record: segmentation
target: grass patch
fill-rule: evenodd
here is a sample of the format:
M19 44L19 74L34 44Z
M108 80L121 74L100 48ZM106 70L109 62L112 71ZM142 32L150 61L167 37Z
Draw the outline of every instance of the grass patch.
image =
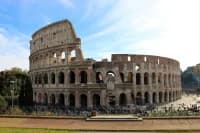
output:
M37 129L23 128L0 128L0 133L74 133L71 131L64 130L58 129Z

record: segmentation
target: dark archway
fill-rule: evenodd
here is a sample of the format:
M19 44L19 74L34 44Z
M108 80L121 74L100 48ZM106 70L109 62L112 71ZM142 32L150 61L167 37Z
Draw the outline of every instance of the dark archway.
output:
M38 95L38 104L41 104L42 102L42 96L40 92Z
M51 74L51 84L55 84L55 73L53 71Z
M150 93L146 92L144 94L144 100L145 104L148 104L149 102L149 94Z
M53 93L50 98L51 104L51 105L55 105L55 95Z
M75 107L75 96L72 94L70 94L69 97L69 106L71 107Z
M39 74L39 78L38 83L41 84L42 84L42 76L43 75Z
M158 84L161 84L162 82L162 73L159 73L158 76Z
M60 94L59 97L59 105L64 106L65 104L65 99L64 94Z
M142 96L141 92L138 92L136 95L136 105L142 105L143 101L142 103Z
M152 74L152 84L155 84L156 82L156 75L154 71Z
M100 73L102 72L97 72L96 75L96 83L104 83L102 74Z
M45 73L43 78L44 82L44 84L48 84L48 75L49 74Z
M100 96L98 94L94 94L93 97L93 106L95 107L99 107L100 105Z
M153 100L152 98L153 101L152 101L154 104L157 103L157 99L156 101L157 96L155 92L153 92L152 96Z
M132 83L133 81L133 76L132 72L129 72L128 75L128 83Z
M167 76L168 75L164 74L164 86L166 89L167 85Z
M43 102L44 100L44 105L48 105L48 96L46 92L44 95L44 99Z
M36 74L35 77L35 84L38 84L38 74Z
M147 85L149 84L149 75L146 71L144 74L144 84Z
M123 92L121 95L120 93L119 100L119 105L122 106L126 106L127 102L127 99L125 94Z
M64 76L64 72L60 72L59 75L59 84L64 84L64 78L65 80Z
M124 75L121 71L120 73L120 77L123 84L124 82Z
M172 94L170 90L169 95L169 102L173 101L172 100Z
M141 83L141 77L140 73L136 73L136 85L140 85Z
M167 102L167 92L165 92L164 95L164 101Z
M85 94L81 94L83 95L80 95L80 104L82 108L86 108L87 106L87 96Z
M70 84L75 83L75 73L72 71L70 71L69 74L69 82L72 83Z
M162 103L163 93L161 92L159 92L159 103Z
M85 71L81 71L80 74L80 83L87 83L87 72Z

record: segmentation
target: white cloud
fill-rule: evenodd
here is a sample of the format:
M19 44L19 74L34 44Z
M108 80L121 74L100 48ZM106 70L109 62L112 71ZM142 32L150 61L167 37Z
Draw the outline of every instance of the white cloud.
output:
M183 69L190 65L194 65L200 62L200 22L199 18L200 14L200 5L199 0L178 0L156 1L150 0L152 1L143 0L139 1L131 0L118 0L106 14L97 21L96 29L100 27L102 29L89 35L84 38L85 40L94 41L100 39L98 38L110 39L110 36L115 36L116 41L108 45L113 45L113 47L118 47L118 51L123 51L128 52L135 51L139 54L150 54L170 57L176 59L180 61L181 67ZM116 44L117 41L124 42L121 44ZM117 52L115 49L112 53ZM116 36L116 35L120 34L120 37ZM107 50L112 51L112 48ZM107 53L104 55L107 56Z
M157 6L153 17L154 17L156 21L152 24L151 23L151 19L147 18L143 20L144 24L140 25L139 28L145 27L147 22L150 25L146 27L150 27L156 24L160 26L156 27L159 29L160 33L159 35L153 38L145 40L142 40L132 47L134 49L139 52L150 54L156 54L169 57L174 58L180 61L181 67L183 69L184 69L189 65L195 65L195 64L200 62L200 55L199 57L200 49L200 40L199 42L200 36L200 28L199 26L200 22L199 18L200 14L199 9L199 1L179 0L170 0L166 1L159 1L156 6Z
M27 69L28 71L28 66L29 58L28 60L29 54L29 50L27 46L28 45L29 45L28 37L22 34L18 33L10 34L9 31L6 30L2 28L0 28L0 62L1 60L0 66L0 70L8 69L14 67L19 67L23 69Z
M66 7L69 8L74 8L74 5L72 1L70 0L60 0L58 1Z

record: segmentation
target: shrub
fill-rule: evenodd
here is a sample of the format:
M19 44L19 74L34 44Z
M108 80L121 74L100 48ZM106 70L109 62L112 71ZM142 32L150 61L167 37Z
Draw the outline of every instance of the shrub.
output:
M7 103L4 98L4 96L3 98L0 94L0 111L1 113L4 109L5 111L6 105L7 107Z

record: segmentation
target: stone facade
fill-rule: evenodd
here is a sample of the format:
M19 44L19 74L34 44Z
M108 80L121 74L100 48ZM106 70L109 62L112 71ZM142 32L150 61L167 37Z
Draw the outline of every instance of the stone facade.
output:
M84 59L81 47L81 39L77 37L71 23L67 20L61 20L63 21L55 22L40 29L33 34L30 43L31 54L30 55L30 76L32 81L33 91L33 99L37 104L48 105L57 105L75 107L86 107L88 108L102 106L118 106L135 105L156 104L167 103L181 98L181 92L180 67L179 62L173 59L158 56L146 55L122 54L113 54L111 61L103 60L99 62L92 59Z

